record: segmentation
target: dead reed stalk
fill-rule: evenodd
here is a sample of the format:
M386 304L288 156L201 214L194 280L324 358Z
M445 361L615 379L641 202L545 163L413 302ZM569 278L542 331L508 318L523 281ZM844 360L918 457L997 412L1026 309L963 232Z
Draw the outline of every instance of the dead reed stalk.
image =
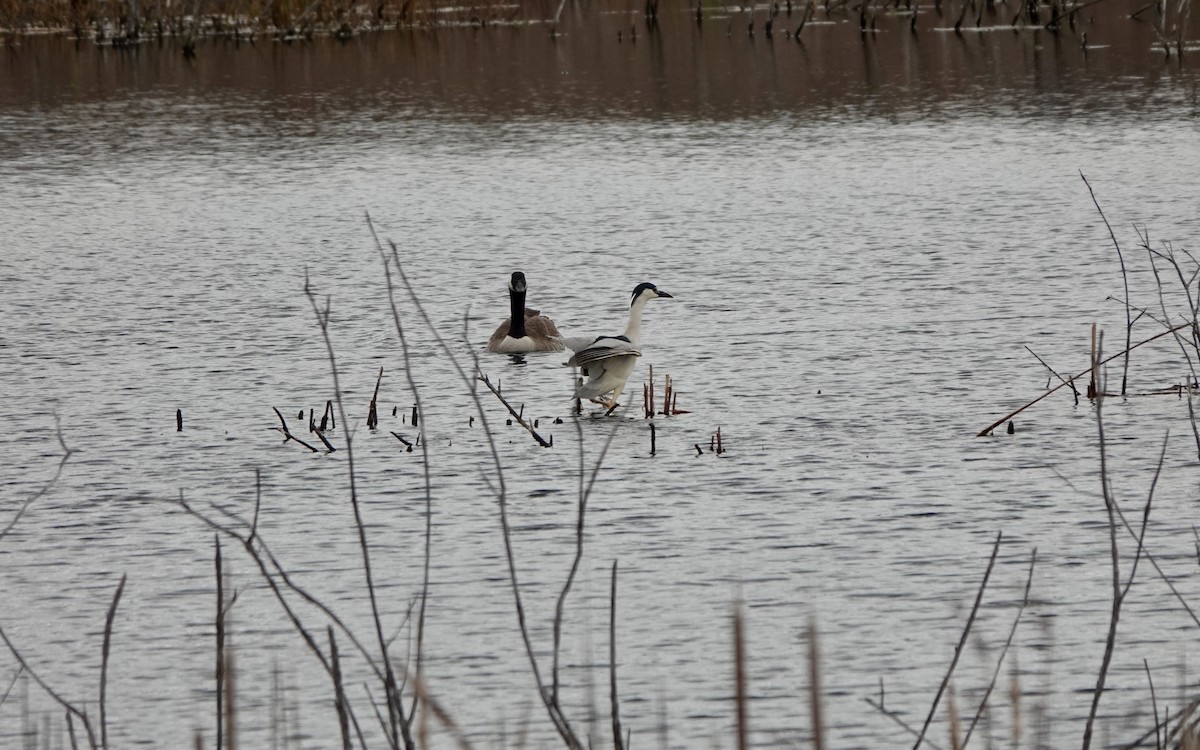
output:
M236 528L218 522L191 506L181 494L177 504L184 512L198 520L213 531L237 541L255 564L263 581L267 584L288 620L327 674L332 678L332 665L284 592L289 591L316 609L339 629L350 641L380 682L386 682L386 673L375 661L371 652L336 613L312 594L295 583L271 550L265 539L247 522L239 522L251 529L244 537ZM228 725L229 679L226 676L225 721ZM228 653L222 663L223 677L230 669L231 659ZM236 591L225 606L226 613L236 598ZM398 747L389 736L389 747ZM358 725L355 716L351 712L350 719ZM230 732L227 725L226 736Z
M377 400L384 369L381 365L373 394L370 402L367 423L368 429L374 429L378 425Z
M733 619L733 643L737 745L738 750L745 750L749 749L748 730L747 682L743 617L741 600L735 604Z
M219 534L214 536L215 546L214 562L215 567L217 603L215 621L215 682L216 750L223 750L224 733L223 728L224 715L223 704L224 697L225 635L226 612L223 579L223 567Z
M235 672L233 650L227 648L224 653L224 663L222 673L224 680L222 688L226 695L224 703L225 713L224 717L225 739L225 750L236 750L237 733L236 728L236 715Z
M813 745L814 750L825 750L821 679L819 665L819 654L818 635L815 618L810 618L807 626L810 709L812 723Z
M617 614L617 579L618 563L614 560L611 573L610 598L609 647L610 705L614 750L625 750L625 745L622 734L619 709L617 670L616 622Z

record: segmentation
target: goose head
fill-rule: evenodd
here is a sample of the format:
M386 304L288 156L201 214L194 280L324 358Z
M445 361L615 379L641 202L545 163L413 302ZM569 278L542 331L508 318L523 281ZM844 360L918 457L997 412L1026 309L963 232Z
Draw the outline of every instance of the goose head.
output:
M517 271L512 274L508 287L511 292L522 293L526 292L527 286L526 278L523 272Z

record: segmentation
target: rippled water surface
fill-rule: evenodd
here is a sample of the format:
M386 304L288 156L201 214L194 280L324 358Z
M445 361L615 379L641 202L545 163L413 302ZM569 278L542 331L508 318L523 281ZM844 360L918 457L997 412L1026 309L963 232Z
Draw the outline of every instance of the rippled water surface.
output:
M349 493L349 435L386 633L402 656L413 635L406 616L421 591L425 500L421 458L389 433L413 439L410 390L383 269L363 213L397 252L437 330L465 367L478 352L481 366L555 443L540 449L486 391L481 402L496 440L531 639L548 676L555 602L572 564L581 461L589 474L611 437L588 504L583 562L567 601L560 654L564 705L579 731L608 742L609 573L619 563L617 634L622 719L638 747L731 747L734 735L732 611L744 603L750 726L755 747L810 747L806 623L816 622L830 746L888 748L912 739L868 697L919 728L949 664L999 531L1004 533L994 573L951 687L963 717L974 715L1021 601L1033 549L1038 549L1030 600L980 732L1003 744L1019 722L1023 747L1074 747L1082 733L1107 633L1113 585L1094 407L1061 391L1015 418L1015 433L975 438L980 429L1043 392L1049 377L1026 346L1064 375L1086 369L1093 321L1114 353L1125 334L1120 265L1079 172L1089 179L1124 249L1134 304L1160 308L1136 225L1181 251L1200 237L1200 131L1196 72L1156 52L1147 31L1114 16L1091 19L1088 51L1073 31L950 31L929 11L916 38L892 16L861 40L854 15L806 28L807 42L744 35L742 14L714 15L698 30L684 13L630 40L624 15L574 12L557 42L541 26L372 35L349 42L207 44L189 64L168 43L127 53L49 37L4 50L0 70L0 389L6 409L0 524L50 483L62 455L54 424L73 453L59 477L0 541L4 631L42 679L94 715L105 613L122 574L128 581L115 621L107 706L113 746L182 747L212 733L213 531L178 509L180 496L224 524L252 517L260 476L258 533L297 580L374 644ZM429 453L433 516L423 680L476 747L555 747L519 637L494 490L500 480L472 399L407 295L397 292ZM1105 404L1108 467L1117 500L1137 520L1170 431L1145 543L1186 600L1196 602L1197 449L1184 400L1148 394L1187 376L1180 349L1159 341L1134 353L1129 397ZM330 685L246 555L226 538L242 745L332 747L338 736ZM531 355L519 363L481 348L507 311L504 283L514 268L530 277L530 300L571 336L621 330L630 289L649 279L676 297L649 304L628 413L573 420L564 354ZM1154 673L1160 711L1195 697L1196 624L1145 563L1126 601L1098 734L1104 744L1131 742L1153 725L1144 661ZM312 443L297 414L335 397L328 354L305 290L306 277L328 321L348 422L331 431L332 455L281 442L274 406ZM32 684L0 705L0 734L13 744L27 724L62 713ZM682 415L656 418L656 455L639 408L649 366L672 377ZM347 686L370 746L380 743L360 660L347 657ZM379 430L364 426L381 366ZM324 618L298 603L307 626L324 642ZM1187 302L1167 278L1167 312L1180 315ZM948 747L944 706L930 735ZM451 747L450 735L434 725L433 747ZM1135 546L1122 532L1124 577ZM1161 330L1142 318L1135 340ZM0 683L18 670L6 653ZM724 454L708 449L719 427Z

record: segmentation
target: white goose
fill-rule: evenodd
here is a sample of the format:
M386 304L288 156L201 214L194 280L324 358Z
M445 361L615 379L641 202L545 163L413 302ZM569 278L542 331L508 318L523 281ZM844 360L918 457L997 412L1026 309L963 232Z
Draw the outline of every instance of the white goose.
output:
M539 351L559 351L565 349L557 327L552 320L540 314L540 311L525 307L527 285L524 273L517 271L512 274L508 287L510 302L511 316L500 324L490 338L486 347L488 351L502 353L521 353Z
M582 374L589 379L576 389L576 397L590 399L611 409L616 406L619 398L641 352L639 348L642 310L649 300L660 298L672 298L672 294L659 290L653 283L641 283L633 291L629 318L624 334L617 336L579 337L563 339L565 345L575 353L564 365L580 367ZM611 394L608 398L601 398L606 394Z

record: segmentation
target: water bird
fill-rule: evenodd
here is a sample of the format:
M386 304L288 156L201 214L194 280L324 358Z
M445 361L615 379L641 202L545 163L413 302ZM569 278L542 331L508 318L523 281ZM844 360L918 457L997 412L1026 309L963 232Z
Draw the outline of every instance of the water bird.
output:
M501 323L490 338L486 347L488 351L502 353L521 353L539 351L560 351L564 349L564 344L560 334L553 321L547 317L541 315L539 310L525 307L527 284L524 274L517 270L512 275L508 285L511 313L510 317Z
M575 395L579 399L586 398L601 404L610 409L614 408L641 352L639 348L642 310L649 300L674 296L659 289L652 283L641 283L633 290L628 322L623 335L567 338L563 340L566 346L574 352L564 366L578 366L588 380L577 388ZM607 394L612 394L607 398L602 398Z

